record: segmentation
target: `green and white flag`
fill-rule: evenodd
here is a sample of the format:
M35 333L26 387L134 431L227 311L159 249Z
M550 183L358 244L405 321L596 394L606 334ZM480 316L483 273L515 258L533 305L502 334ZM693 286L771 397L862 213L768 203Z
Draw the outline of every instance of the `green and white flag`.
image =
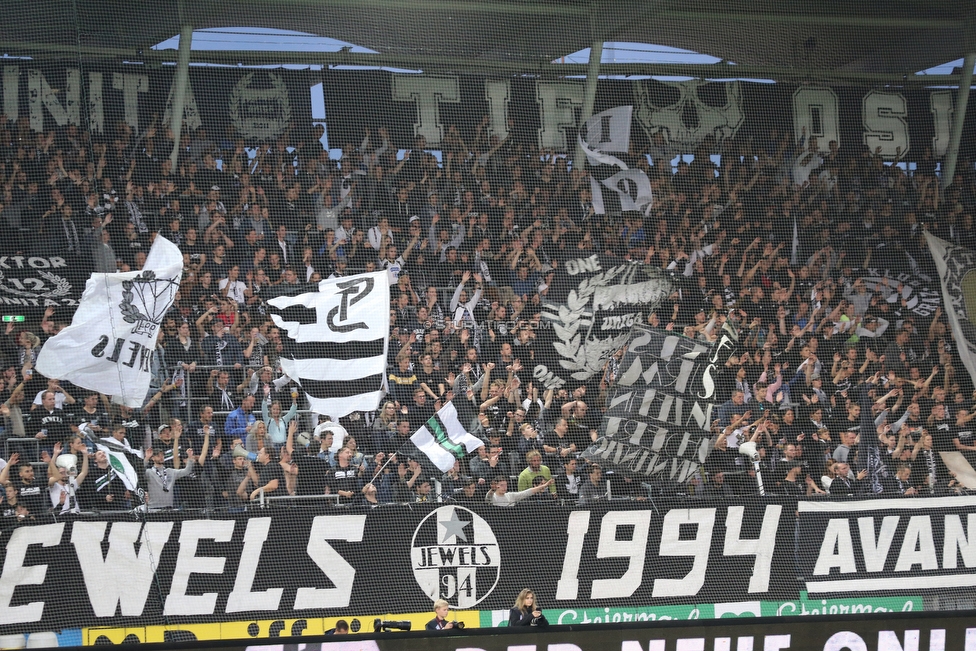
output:
M99 443L96 447L106 453L111 468L114 472L122 481L128 490L133 491L138 490L138 476L135 470L124 453L113 449ZM99 490L104 486L96 486Z
M459 421L456 410L452 403L450 401L410 437L413 443L440 471L445 472L451 469L456 461L473 452L484 445L483 441L467 432Z

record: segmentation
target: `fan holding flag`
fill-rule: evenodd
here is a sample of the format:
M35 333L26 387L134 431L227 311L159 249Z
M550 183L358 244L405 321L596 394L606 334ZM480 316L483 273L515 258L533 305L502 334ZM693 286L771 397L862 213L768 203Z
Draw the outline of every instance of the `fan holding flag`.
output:
M455 406L449 401L434 414L411 436L409 441L403 443L375 473L368 485L372 485L377 479L383 477L382 470L395 459L412 460L419 464L414 474L420 481L421 473L428 477L446 473L452 469L457 461L462 460L484 445L484 441L466 431L459 419Z
M143 466L142 452L131 448L112 437L97 439L86 423L79 428L85 442L93 453L93 462L89 475L90 479L83 487L81 501L85 510L121 510L132 506L126 502L134 496L143 494L139 484L140 477L134 466Z
M79 488L79 500L84 511L94 511L120 510L128 508L127 497L128 490L121 477L126 475L125 471L120 475L111 462L109 455L105 450L99 449L92 455L88 481ZM116 457L116 464L123 465L120 460Z

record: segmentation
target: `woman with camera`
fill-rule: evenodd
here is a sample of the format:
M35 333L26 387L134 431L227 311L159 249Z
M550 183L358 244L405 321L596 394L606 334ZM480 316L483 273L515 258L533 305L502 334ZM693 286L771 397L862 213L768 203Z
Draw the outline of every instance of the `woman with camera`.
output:
M534 592L529 589L523 589L519 594L515 602L514 606L510 611L509 626L533 626L542 627L550 625L542 613L540 608L536 602Z

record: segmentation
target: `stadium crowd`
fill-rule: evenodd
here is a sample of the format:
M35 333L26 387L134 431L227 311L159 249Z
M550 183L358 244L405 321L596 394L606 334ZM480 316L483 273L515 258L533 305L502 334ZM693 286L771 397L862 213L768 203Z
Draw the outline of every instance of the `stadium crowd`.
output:
M18 253L61 256L89 272L141 269L154 237L171 239L184 253L185 271L175 306L162 323L154 364L154 384L142 409L118 408L110 399L33 372L39 349L72 318L63 308L48 308L40 322L7 325L2 337L4 438L5 444L4 519L37 520L51 513L129 508L137 501L102 451L90 453L90 439L109 438L140 456L151 508L240 508L265 496L331 494L342 506L434 501L437 497L506 506L521 500L571 503L660 493L715 497L757 493L755 469L736 449L746 440L757 443L766 494L808 495L947 494L964 490L936 453L957 450L976 463L973 388L942 309L923 315L896 277L869 284L858 270L873 268L937 278L922 235L925 230L975 250L976 169L965 159L948 191L941 193L931 151L918 157L911 173L871 152L771 130L766 140L705 141L693 152L673 151L659 134L622 157L648 172L655 200L645 213L597 215L586 170L572 168L565 156L490 134L485 119L472 134L450 127L436 157L420 137L409 151L397 151L382 128L344 146L337 161L320 145L321 132L291 133L251 151L242 140L212 138L202 129L181 139L178 165L171 166L172 134L160 126L138 134L122 122L102 141L75 128L38 134L0 117L0 212ZM619 371L620 353L591 381L548 391L532 379L532 363L548 332L538 313L567 256L604 253L672 270L677 288L645 321L700 340L713 341L727 317L741 329L740 347L723 371L711 453L700 471L682 486L635 480L584 461L579 455L597 438L608 393ZM353 413L332 424L305 409L304 396L279 371L283 335L270 319L266 301L291 286L383 268L392 276L387 397L375 413ZM398 458L401 445L448 400L485 446L445 475L433 474L422 457ZM58 459L74 454L73 470Z

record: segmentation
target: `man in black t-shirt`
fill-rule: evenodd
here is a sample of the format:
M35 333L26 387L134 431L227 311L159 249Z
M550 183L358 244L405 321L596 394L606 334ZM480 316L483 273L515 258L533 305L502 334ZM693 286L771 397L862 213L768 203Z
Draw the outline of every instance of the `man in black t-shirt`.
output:
M328 494L339 494L339 504L349 504L354 502L359 496L362 486L358 468L354 467L350 463L353 453L349 448L343 447L337 455L337 466L327 474L327 484Z
M78 498L81 508L86 511L122 510L127 508L127 490L121 479L110 465L107 454L100 449L94 455L89 467L89 474L86 481L79 486L78 493Z
M71 432L69 426L70 419L62 410L55 407L55 394L51 391L45 391L42 395L42 406L30 412L28 421L25 425L25 435L39 440L41 449L53 450L54 444L60 442L66 446ZM33 456L33 446L29 449L31 458ZM27 451L26 447L20 451ZM30 459L36 461L40 459Z
M249 481L242 484L238 492L244 499L255 500L259 498L262 488L265 495L274 494L282 495L286 493L283 473L280 466L265 447L258 451L256 461L251 463L248 475Z
M976 418L976 411L971 416L968 411L964 409L958 409L956 416L955 423L951 429L953 448L963 454L972 466L976 461L976 429L970 423L971 419Z
M28 509L30 514L36 517L40 516L50 509L51 506L46 483L36 481L34 468L28 462L18 463L21 457L17 452L10 456L8 463L0 473L0 483L5 484L9 481L9 476L13 468L17 470L17 478L10 483L18 490L18 502L24 504Z
M927 427L928 432L932 434L934 439L934 449L939 452L957 451L953 443L954 437L952 423L945 415L945 406L940 403L933 406L931 415L928 420Z

